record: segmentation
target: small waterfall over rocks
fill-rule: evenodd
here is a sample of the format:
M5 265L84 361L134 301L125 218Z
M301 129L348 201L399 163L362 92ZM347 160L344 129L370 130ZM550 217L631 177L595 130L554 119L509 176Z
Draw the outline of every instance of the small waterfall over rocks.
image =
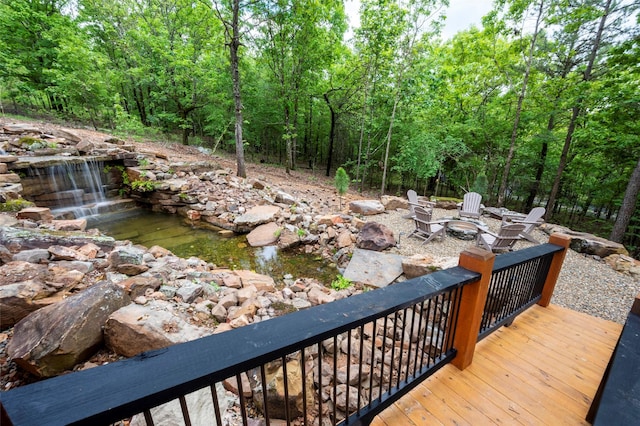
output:
M46 159L42 158L22 170L23 197L34 202L37 206L50 208L55 217L67 219L76 219L134 207L132 200L118 200L118 191L121 186L121 182L114 179L115 174L107 172L105 161L99 158L83 157L77 158Z

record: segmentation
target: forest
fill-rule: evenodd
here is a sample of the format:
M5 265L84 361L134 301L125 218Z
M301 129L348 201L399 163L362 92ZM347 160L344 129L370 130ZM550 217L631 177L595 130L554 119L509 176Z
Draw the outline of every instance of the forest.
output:
M496 0L480 24L444 39L441 34L449 0L360 0L358 27L350 27L343 0L0 0L0 114L46 115L128 135L164 138L236 155L238 176L246 176L245 160L278 164L290 171L308 167L331 177L339 166L347 170L354 190L401 195L411 188L424 195L458 197L470 190L482 193L485 204L528 212L534 205L547 207L546 219L623 243L636 258L640 251L640 2L631 0Z

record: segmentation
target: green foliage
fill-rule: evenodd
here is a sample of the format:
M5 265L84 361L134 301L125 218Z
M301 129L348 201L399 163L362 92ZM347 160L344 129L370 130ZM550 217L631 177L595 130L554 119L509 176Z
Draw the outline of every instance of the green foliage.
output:
M331 281L330 287L335 290L341 290L349 288L353 283L342 275L338 275L335 280Z
M341 205L342 197L347 192L349 185L350 178L346 172L341 166L336 171L334 180L334 184L339 195L339 203L340 209L342 209Z
M476 177L470 191L478 193L486 200L488 198L487 195L488 183L487 176L483 173L479 173Z
M16 212L21 210L25 208L33 207L34 205L33 203L21 198L12 200L8 200L4 203L0 203L0 211L5 212Z
M154 181L144 180L135 180L131 182L131 187L134 191L143 192L150 192L155 190L156 184Z
M336 171L334 182L336 190L340 196L344 196L348 190L350 179L348 175L345 170L340 166Z

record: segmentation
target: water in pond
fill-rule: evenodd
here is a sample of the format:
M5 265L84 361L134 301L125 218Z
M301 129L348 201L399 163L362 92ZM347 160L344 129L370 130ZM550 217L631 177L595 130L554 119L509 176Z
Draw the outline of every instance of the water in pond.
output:
M191 225L183 218L178 216L151 212L146 210L139 209L131 212L100 215L88 219L88 227L96 228L118 240L126 240L149 247L156 245L166 248L176 255L183 258L195 256L220 267L249 270L270 276L280 283L286 274L291 274L293 278L312 277L328 286L338 273L337 269L315 255L281 252L272 246L255 248L248 245L244 235L225 237L214 230L206 229Z

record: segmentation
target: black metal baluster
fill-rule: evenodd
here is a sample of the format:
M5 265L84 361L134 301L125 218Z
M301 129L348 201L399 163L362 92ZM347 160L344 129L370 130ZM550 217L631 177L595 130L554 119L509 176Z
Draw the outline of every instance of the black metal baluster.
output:
M216 419L216 425L221 426L222 425L222 421L221 416L219 402L216 388L215 383L209 386L211 391L214 410L215 415Z
M184 423L185 421L185 426L191 426L190 415L189 417L188 409L185 397L186 396L182 395L179 397L179 401L183 417Z

